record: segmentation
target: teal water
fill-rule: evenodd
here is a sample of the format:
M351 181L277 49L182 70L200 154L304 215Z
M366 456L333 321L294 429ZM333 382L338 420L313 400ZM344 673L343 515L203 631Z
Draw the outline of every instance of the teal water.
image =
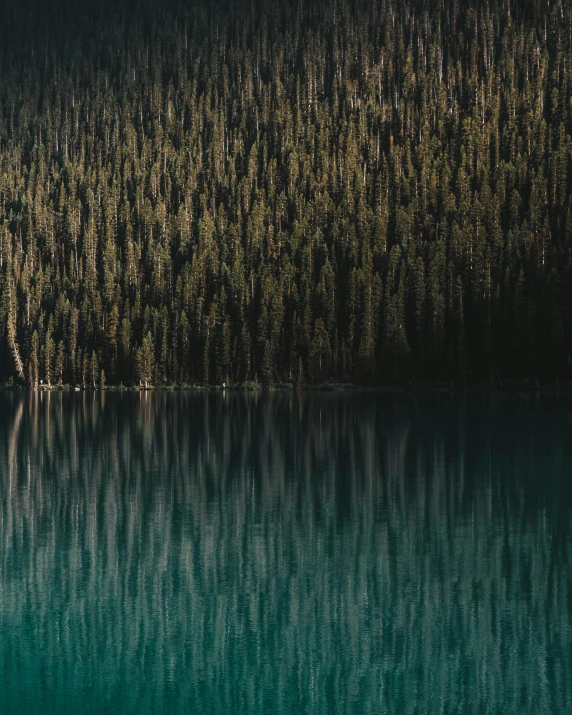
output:
M57 713L572 713L572 398L477 395L470 397L324 393L298 395L154 393L0 394L0 714Z

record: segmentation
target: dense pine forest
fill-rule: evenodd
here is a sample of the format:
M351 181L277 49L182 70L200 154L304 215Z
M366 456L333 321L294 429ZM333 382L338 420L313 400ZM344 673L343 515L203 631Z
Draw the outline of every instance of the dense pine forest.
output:
M325 383L332 380L381 385L450 381L456 384L572 381L572 6L564 0L397 0L321 2L127 2L43 3L25 0L3 11L0 29L0 380L29 385Z

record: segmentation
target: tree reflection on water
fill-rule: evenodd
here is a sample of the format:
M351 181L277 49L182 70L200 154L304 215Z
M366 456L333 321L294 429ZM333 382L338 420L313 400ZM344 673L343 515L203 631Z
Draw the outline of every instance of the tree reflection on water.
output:
M123 711L128 712L566 712L571 710L572 636L571 526L572 404L568 399L530 397L311 393L153 393L0 393L0 711L5 712Z

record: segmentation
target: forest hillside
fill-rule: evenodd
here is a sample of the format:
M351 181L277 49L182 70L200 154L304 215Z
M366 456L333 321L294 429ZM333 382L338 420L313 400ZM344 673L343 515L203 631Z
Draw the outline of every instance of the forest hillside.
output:
M572 380L572 4L561 0L398 0L318 2L136 2L48 3L23 0L4 11L0 31L0 379L28 384L127 384L314 383L349 381L371 384Z

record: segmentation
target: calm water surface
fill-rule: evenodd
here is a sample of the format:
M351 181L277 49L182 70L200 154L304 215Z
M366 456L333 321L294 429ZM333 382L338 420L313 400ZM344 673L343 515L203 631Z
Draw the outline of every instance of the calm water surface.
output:
M318 394L0 394L0 713L506 713L572 713L572 398L428 395Z

